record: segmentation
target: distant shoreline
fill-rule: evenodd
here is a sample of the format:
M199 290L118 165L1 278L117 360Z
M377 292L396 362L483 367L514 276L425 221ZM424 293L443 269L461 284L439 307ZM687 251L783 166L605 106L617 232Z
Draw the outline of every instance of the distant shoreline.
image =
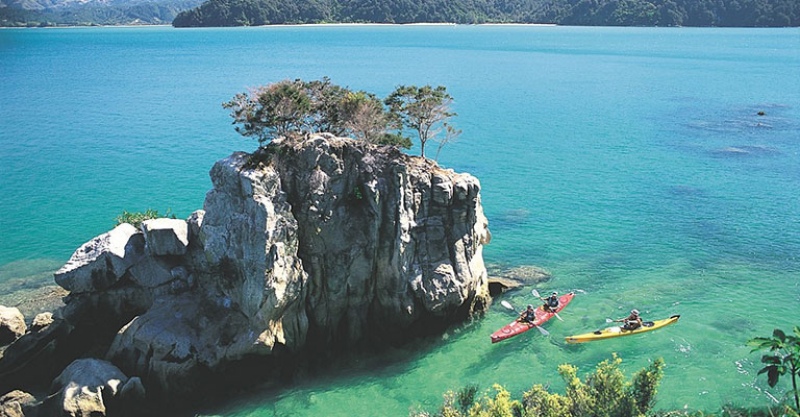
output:
M354 27L367 26L444 26L510 26L533 27L550 27L563 26L552 23L488 23L470 24L448 23L304 23L300 24L283 24L248 26L228 26L228 28L260 28L283 27L337 27L350 26ZM64 25L42 26L0 26L0 29L49 29L72 28L142 28L165 27L174 27L170 24L121 24L119 25ZM178 29L217 28L224 28L221 26L199 26L195 27L182 27Z

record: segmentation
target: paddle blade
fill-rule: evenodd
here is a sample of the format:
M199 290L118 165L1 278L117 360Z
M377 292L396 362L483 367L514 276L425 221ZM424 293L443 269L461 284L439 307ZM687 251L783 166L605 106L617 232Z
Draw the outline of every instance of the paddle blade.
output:
M608 318L604 319L606 320L606 323L612 323L613 321L612 319Z
M536 289L533 289L532 291L532 295L538 298L540 297L540 295Z
M554 312L555 317L560 321L564 321L560 316L559 314Z
M506 308L510 310L515 310L513 306L507 301L503 300L502 302L501 300L501 305Z
M548 336L551 334L548 331L539 326L535 326L540 332L543 336Z

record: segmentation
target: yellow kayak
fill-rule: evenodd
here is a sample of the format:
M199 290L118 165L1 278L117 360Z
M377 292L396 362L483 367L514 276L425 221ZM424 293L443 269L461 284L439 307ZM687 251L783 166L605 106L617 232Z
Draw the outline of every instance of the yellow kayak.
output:
M611 338L631 335L655 330L677 322L681 315L674 315L667 319L652 321L645 321L642 327L632 330L628 330L624 329L620 326L615 326L593 332L565 337L567 343L580 343Z

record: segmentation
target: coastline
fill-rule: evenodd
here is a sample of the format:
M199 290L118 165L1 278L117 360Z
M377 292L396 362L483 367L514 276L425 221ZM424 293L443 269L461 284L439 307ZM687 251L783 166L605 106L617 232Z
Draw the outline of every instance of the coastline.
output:
M488 26L511 27L515 26L524 27L555 27L562 26L554 23L484 23L470 24L448 23L421 22L419 23L313 23L291 24L282 24L251 26L232 26L228 28L280 28L285 27L289 28L298 27L365 27L416 26L441 26L446 27L450 26L454 27L467 26ZM93 24L89 25L64 25L42 26L0 26L0 29L55 29L78 28L145 28L174 27L170 24L130 24L108 25ZM216 26L199 26L195 27L175 28L178 29L221 28Z

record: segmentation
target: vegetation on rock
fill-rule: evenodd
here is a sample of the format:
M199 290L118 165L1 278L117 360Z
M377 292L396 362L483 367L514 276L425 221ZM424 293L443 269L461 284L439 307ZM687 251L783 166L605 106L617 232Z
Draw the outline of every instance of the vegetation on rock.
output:
M389 113L398 128L405 126L416 131L419 139L421 156L425 157L425 145L430 140L444 135L439 141L440 147L454 139L460 132L447 123L448 119L457 115L449 110L453 100L442 85L435 88L428 86L419 87L415 86L400 86L384 101L390 109Z
M256 138L261 148L273 138L295 134L328 132L338 136L347 136L377 144L398 146L407 149L412 145L411 139L403 134L407 131L417 132L420 143L421 155L424 156L425 144L430 140L438 141L439 149L460 133L449 124L449 120L457 114L449 110L453 100L443 86L434 87L400 86L384 101L365 91L355 91L335 85L327 77L316 81L286 80L252 89L248 92L238 94L230 101L223 103L223 107L230 110L237 131L244 136Z
M176 218L175 214L171 213L171 209L167 209L166 214L160 215L158 211L149 208L143 212L130 212L126 210L116 217L115 222L116 220L115 227L123 223L129 223L139 229L144 221L157 218L170 218L174 219Z

